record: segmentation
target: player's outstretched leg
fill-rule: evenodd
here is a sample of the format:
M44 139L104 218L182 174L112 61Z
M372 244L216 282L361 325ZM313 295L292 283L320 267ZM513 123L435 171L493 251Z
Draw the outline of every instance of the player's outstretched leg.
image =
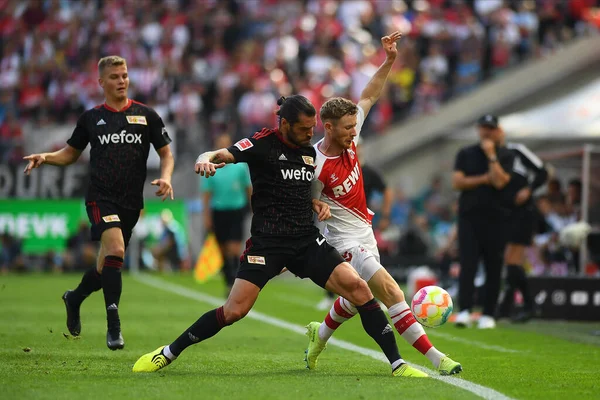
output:
M409 306L405 300L404 294L396 282L384 268L378 268L376 273L370 278L368 284L372 291L388 308L388 313L398 333L402 336L404 340L429 359L435 368L443 375L450 375L458 373L462 370L462 366L438 350L433 346L424 330L423 326L416 321ZM368 267L369 262L376 263L375 258L368 258L365 263Z
M215 335L223 328L241 319L249 312L257 298L261 288L250 282L242 279L236 279L225 305L207 312L203 315L174 341L170 345L160 347L156 350L140 357L133 366L133 372L155 372L167 366L173 361L188 347L192 345L203 341Z
M66 308L67 318L66 324L71 335L75 336L79 336L81 332L80 307L83 301L92 293L101 289L102 287L101 276L98 272L96 267L94 267L85 272L79 285L75 290L68 290L61 296Z
M209 338L215 335L224 327L230 324L225 323L224 310L224 306L207 312L178 337L174 342L167 346L163 346L152 352L144 355L138 359L133 368L133 372L154 372L167 366L179 356L186 348Z
M352 303L342 297L339 297L335 300L333 305L322 323L312 322L307 326L307 335L309 338L309 343L306 352L306 356L307 368L312 369L316 369L318 358L321 353L326 347L326 343L336 330L342 323L356 315L358 311Z
M361 318L362 325L365 330L376 342L389 360L394 376L428 377L428 375L418 370L407 365L400 355L396 343L393 330L379 304L374 298L366 282L360 278L356 272L349 264L344 262L336 267L327 281L326 288L327 289L344 297L354 304L361 304L356 307Z

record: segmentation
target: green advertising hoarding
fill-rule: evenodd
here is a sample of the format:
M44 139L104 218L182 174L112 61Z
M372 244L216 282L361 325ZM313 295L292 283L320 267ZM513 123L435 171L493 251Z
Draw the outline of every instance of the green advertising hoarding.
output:
M84 203L81 199L77 200L32 200L2 199L0 203L0 234L7 233L23 240L23 251L28 254L40 254L51 250L59 252L64 250L68 238L76 232L80 221L88 221ZM142 238L149 237L155 240L159 238L162 231L160 220L160 213L165 209L169 209L172 213L174 218L181 226L184 232L187 232L187 215L184 201L178 200L174 201L146 200L143 212L133 234Z

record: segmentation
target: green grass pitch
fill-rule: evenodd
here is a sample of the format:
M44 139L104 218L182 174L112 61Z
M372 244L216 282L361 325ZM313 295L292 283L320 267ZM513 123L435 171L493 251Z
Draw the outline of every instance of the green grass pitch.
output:
M139 356L171 341L213 305L151 286L136 277L125 275L120 310L126 347L123 351L111 352L105 345L105 314L101 292L92 295L82 307L82 336L75 340L66 334L64 307L60 298L64 290L76 287L80 275L0 275L0 397L4 399L276 399L470 399L485 396L463 388L473 383L495 391L491 398L540 399L600 399L600 337L590 334L600 329L600 323L535 322L520 326L502 324L494 331L460 330L449 324L435 330L426 329L435 346L463 364L464 372L452 380L455 385L434 379L405 379L392 377L387 364L365 355L330 345L322 355L317 370L307 370L303 361L306 336L249 317L223 330L216 336L189 349L169 367L154 374L132 374L131 367ZM257 312L301 327L314 320L322 320L325 313L314 308L323 293L316 286L298 279L279 277L267 285L254 308ZM170 289L181 288L219 298L225 289L219 279L200 286L189 275L151 276L155 280L170 282ZM368 349L377 350L377 346L363 331L358 316L342 326L333 337ZM431 368L428 360L397 336L401 354L409 362Z

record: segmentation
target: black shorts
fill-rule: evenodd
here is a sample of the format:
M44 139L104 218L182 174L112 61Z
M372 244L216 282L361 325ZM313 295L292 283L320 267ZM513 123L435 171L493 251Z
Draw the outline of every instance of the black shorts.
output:
M302 239L286 239L277 241L260 238L250 238L246 243L246 248L240 259L240 266L236 278L247 280L262 289L268 281L279 274L284 267L300 278L309 278L318 285L324 288L327 281L335 268L344 261L339 252L326 241L325 237L319 234Z
M117 227L121 229L123 236L125 246L129 244L133 229L138 221L141 210L132 210L123 208L113 203L104 201L88 202L86 204L87 213L91 224L91 239L94 241L99 241L103 232L107 229Z
M531 245L536 227L536 215L534 205L526 205L526 206L515 208L511 213L509 220L507 243L510 244L516 244L526 246Z
M217 210L213 210L212 217L213 230L215 234L216 238L219 243L224 243L230 241L235 241L240 242L242 239L244 218L246 214L246 208L241 209L221 211Z

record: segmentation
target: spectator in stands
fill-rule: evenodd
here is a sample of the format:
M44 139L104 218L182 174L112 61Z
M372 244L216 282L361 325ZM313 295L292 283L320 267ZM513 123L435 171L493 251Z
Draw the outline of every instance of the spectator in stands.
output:
M558 178L552 178L548 181L547 188L547 196L548 200L551 204L553 203L562 201L564 198L564 194L562 191L562 184Z
M92 242L88 221L83 219L79 224L78 229L72 236L67 239L66 248L65 252L62 257L62 263L65 272L84 271L96 266L97 251L98 251L96 242Z
M582 184L580 179L575 178L570 180L567 187L566 202L568 210L570 213L574 214L577 220L581 219L581 208L582 188Z
M22 251L22 241L8 233L4 233L0 235L0 272L5 273L9 271L18 272L25 272L26 270L25 264Z
M398 226L404 226L408 221L412 211L412 206L410 201L405 194L401 187L397 187L394 192L395 192L395 199L392 205L391 210L390 219L391 217L391 223Z
M556 276L565 276L568 272L568 267L571 256L570 252L559 243L559 233L562 228L570 223L570 221L559 216L555 209L565 208L555 204L564 204L564 200L560 201L551 202L549 195L544 195L537 199L536 204L543 218L538 229L538 234L534 236L535 250L530 261L533 265L535 274L550 274Z
M0 124L0 162L6 163L10 161L20 160L18 157L23 155L23 133L20 125L14 114L10 113L5 116L4 122Z
M162 232L160 236L159 241L156 246L152 249L152 253L157 263L158 272L177 270L183 271L189 268L189 262L186 242L183 227L175 220L171 211L165 208L161 213Z
M430 227L426 216L422 215L413 215L409 222L401 234L398 245L398 255L409 265L431 265L433 260L433 246L430 234Z

